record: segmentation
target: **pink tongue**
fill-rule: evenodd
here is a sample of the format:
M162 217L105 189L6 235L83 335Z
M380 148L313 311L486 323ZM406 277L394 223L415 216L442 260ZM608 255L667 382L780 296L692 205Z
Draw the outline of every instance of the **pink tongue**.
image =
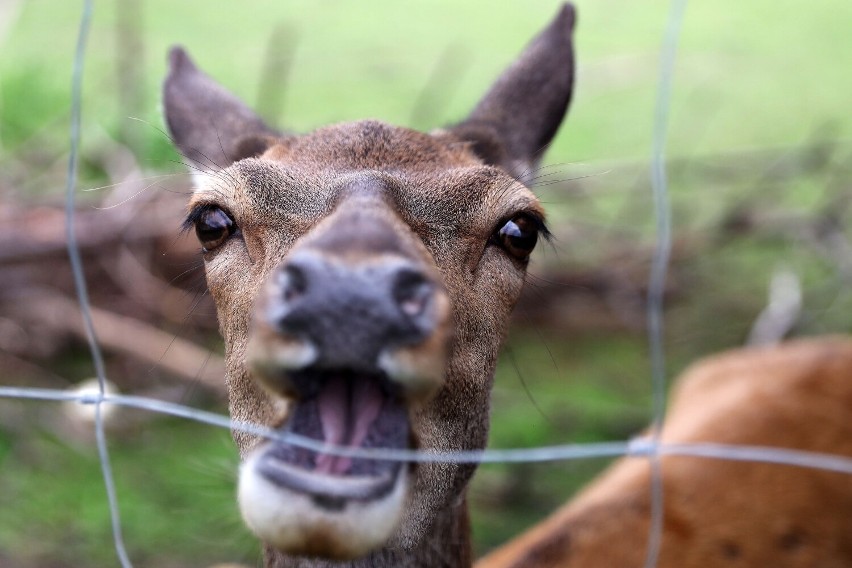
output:
M371 380L360 380L356 377L332 377L321 391L318 398L319 414L325 440L329 444L350 447L361 447L373 422L377 419L384 400L384 396L378 384ZM319 454L316 459L316 472L334 475L345 475L351 467L352 458L327 454Z

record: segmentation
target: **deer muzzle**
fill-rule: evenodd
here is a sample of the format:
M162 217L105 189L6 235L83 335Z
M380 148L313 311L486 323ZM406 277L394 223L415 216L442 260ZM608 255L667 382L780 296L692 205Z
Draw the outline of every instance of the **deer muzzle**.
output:
M443 383L447 353L449 301L441 286L413 261L395 256L376 259L354 265L314 251L301 251L278 269L267 286L265 300L256 314L247 360L256 379L273 393L299 398L314 387L309 379L297 380L305 369L341 371L384 376L389 388L406 399L428 399Z
M253 377L273 395L289 401L289 412L279 429L325 443L329 450L320 451L282 442L268 442L258 447L243 466L240 487L241 508L248 525L267 542L288 553L309 554L316 549L343 559L358 556L385 543L396 527L408 492L413 465L391 460L335 453L335 449L415 449L417 439L410 422L411 406L425 402L442 387L446 370L450 313L448 296L427 262L402 250L384 249L367 254L357 239L348 247L322 247L323 239L299 247L272 273L257 304L246 360Z

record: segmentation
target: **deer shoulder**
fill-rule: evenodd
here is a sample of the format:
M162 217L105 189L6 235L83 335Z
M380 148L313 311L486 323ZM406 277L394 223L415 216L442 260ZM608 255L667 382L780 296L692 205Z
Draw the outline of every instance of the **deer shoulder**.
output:
M852 565L852 475L793 466L691 457L668 456L661 459L664 494L664 523L658 567L663 568L734 567L839 567ZM772 347L734 350L702 360L686 371L675 386L661 440L667 444L712 443L783 448L852 457L852 338L829 337L817 339L793 341ZM649 534L651 472L646 458L624 458L617 461L581 493L546 520L476 563L479 568L562 567L643 567Z

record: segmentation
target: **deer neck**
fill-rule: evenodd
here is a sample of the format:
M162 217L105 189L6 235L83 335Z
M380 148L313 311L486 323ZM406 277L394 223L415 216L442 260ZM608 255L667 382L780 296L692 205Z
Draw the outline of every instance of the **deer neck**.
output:
M288 556L269 547L264 548L264 567L269 568L380 568L388 567L459 568L472 566L472 555L468 509L466 499L461 499L458 505L447 508L437 516L430 532L415 546L410 549L383 548L361 558L347 562L336 562L320 559Z

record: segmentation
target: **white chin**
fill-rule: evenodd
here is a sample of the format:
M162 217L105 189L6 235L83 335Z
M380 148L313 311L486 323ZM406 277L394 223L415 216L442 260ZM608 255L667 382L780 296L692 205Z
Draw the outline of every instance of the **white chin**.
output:
M238 500L242 516L252 532L267 544L287 554L324 557L334 559L349 559L361 556L384 545L395 531L402 515L409 483L407 467L401 467L391 490L381 497L365 500L349 499L330 508L319 504L317 498L274 483L258 471L257 463L265 448L261 446L253 452L241 467L238 492ZM345 479L316 474L318 485L346 483Z

